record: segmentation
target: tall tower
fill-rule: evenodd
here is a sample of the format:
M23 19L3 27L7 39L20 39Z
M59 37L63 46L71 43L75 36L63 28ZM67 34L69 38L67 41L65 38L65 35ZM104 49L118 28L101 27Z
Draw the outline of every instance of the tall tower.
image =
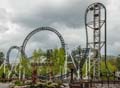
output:
M86 31L86 35L87 43L86 41L87 48L91 48L94 52L94 54L91 61L93 68L92 66L93 70L93 79L99 79L100 77L101 68L100 64L101 60L101 55L103 55L104 53L105 57L105 61L106 59L106 10L105 6L101 3L94 3L90 5L89 5L85 13L85 23Z

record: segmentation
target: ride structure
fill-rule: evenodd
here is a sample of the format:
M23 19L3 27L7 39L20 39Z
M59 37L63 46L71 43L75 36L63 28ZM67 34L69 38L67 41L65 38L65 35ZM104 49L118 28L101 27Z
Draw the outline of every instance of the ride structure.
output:
M64 54L65 61L68 61L67 60L66 51L64 38L62 36L56 29L49 27L40 27L36 29L29 33L23 42L23 43L21 47L21 53L24 57L28 58L25 52L25 48L27 44L27 43L32 36L38 32L44 31L48 31L52 32L56 34L60 40L61 44L61 47L64 51L65 56ZM67 68L66 70L67 66L67 63L65 62L65 67L66 65L65 70L65 74L67 74Z
M27 57L26 53L25 52L25 48L27 43L32 36L38 32L43 31L50 31L56 34L60 40L61 44L61 48L63 48L65 52L65 44L64 40L62 36L58 31L53 28L49 27L40 27L36 29L29 33L23 42L22 46L21 47L21 52L23 56Z
M104 56L105 63L106 65L107 47L107 42L106 27L106 10L105 6L101 3L94 3L90 5L89 5L85 13L85 20L86 36L86 47L92 49L90 50L94 53L93 54L89 63L90 64L92 64L89 66L93 66L89 68L93 68L93 79L95 80L100 79L101 69L101 59L102 61L101 56L105 55ZM88 76L90 77L90 72L88 72ZM92 34L92 35L89 34L93 33ZM88 71L90 71L89 69Z
M64 55L65 61L64 66L64 70L63 70L65 73L58 76L55 78L63 78L61 77L66 78L69 72L68 73L67 64L67 59L68 61L67 56L65 45L65 44L64 40L62 36L56 29L49 27L40 27L36 29L29 33L25 39L24 40L22 46L18 47L19 46L14 46L10 47L7 53L7 58L6 56L7 60L7 63L9 63L10 56L11 52L13 49L17 49L20 53L22 56L23 57L27 58L28 59L32 57L28 57L26 53L25 54L25 50L27 43L32 36L37 33L43 31L49 31L55 33L58 37L59 38L61 43L61 47L64 51ZM12 70L13 71L11 68L10 72L10 74ZM21 72L20 70L19 72Z
M52 32L56 34L60 40L61 44L61 48L64 49L64 56L65 60L64 67L64 74L58 75L59 73L53 77L49 78L51 79L58 78L62 80L63 80L67 75L69 79L69 73L73 73L75 74L77 73L76 77L79 79L76 83L72 81L70 81L71 88L75 88L76 88L76 84L78 84L77 88L92 88L92 84L99 84L108 83L109 85L109 81L111 82L111 84L116 82L119 83L120 81L112 80L110 81L108 76L108 78L107 81L102 79L101 78L101 61L103 60L102 57L104 58L105 65L108 72L109 72L109 68L107 66L107 61L106 63L107 57L107 28L106 21L107 17L106 14L106 10L105 6L101 3L97 3L94 3L88 6L85 13L85 22L86 40L86 47L82 49L81 50L77 58L77 65L75 61L76 59L76 58L72 56L71 51L67 50L64 39L60 33L55 29L50 27L40 27L36 29L29 33L25 39L20 47L16 46L11 46L7 53L7 61L6 59L7 64L10 64L9 57L10 59L10 54L13 49L17 49L20 54L27 59L31 58L29 57L28 57L25 51L27 43L33 35L37 33L38 32L44 31L48 31ZM32 74L33 79L33 83L35 83L37 77L42 78L49 79L48 75L49 75L50 72L48 72L48 74L44 76L36 76L37 74L37 72L35 68L33 66L33 76ZM68 70L68 55L71 58L70 65L72 68L71 71L72 72L67 72ZM24 73L23 78L25 78L25 69L21 73L21 66L20 64L19 71L19 80L20 78L22 73L23 73ZM84 80L82 71L84 64L86 68L85 69L86 71L85 76L85 82ZM12 65L10 70L8 74L8 79L10 76L10 75L14 69L16 67ZM2 64L0 68L0 69L4 66L5 69L5 64ZM113 75L115 80L115 74L111 73L112 75L113 78ZM74 80L73 78L73 74L71 74L71 79ZM106 73L108 74L107 71ZM88 87L83 87L86 86ZM72 66L71 65L72 64L73 64ZM75 87L74 86L75 83ZM51 71L52 73L52 70ZM5 71L4 72L5 74ZM61 72L62 74L62 71Z
M10 54L13 49L15 49L19 51L20 53L20 47L16 46L11 46L7 52L6 58L6 62L9 64L10 63L9 58L10 60Z
M19 59L19 56L21 53L20 52L21 52L21 48L17 46L11 46L8 51L6 56L6 65L9 65L10 66L9 69L7 73L5 73L7 78L9 79L12 78L13 76L19 76L20 79L20 73L21 71L20 70L18 71L16 69L18 65L19 61L16 61L17 59ZM18 52L17 55L12 62L10 62L10 55L11 55L12 50L17 50ZM14 72L14 74L12 74ZM18 73L19 73L19 74ZM12 75L12 76L11 75ZM11 76L11 77L10 77Z

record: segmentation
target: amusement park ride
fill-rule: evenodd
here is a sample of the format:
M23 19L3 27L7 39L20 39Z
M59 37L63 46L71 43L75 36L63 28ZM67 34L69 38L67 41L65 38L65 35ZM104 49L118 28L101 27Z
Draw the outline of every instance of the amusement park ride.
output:
M80 62L78 65L78 69L77 67L74 60L76 59L72 57L71 53L66 48L65 42L63 37L62 36L58 31L53 28L49 27L41 27L36 29L27 35L27 36L23 42L23 43L20 47L16 46L11 46L7 53L7 59L5 64L4 62L4 65L9 64L11 63L9 61L10 53L13 49L17 49L24 57L28 58L25 52L26 45L29 40L32 36L38 32L45 31L50 31L56 34L60 40L61 44L61 48L63 48L65 53L65 65L64 63L65 69L65 73L63 78L62 76L62 80L66 80L68 75L69 78L70 76L71 75L67 73L70 73L66 71L68 71L68 56L70 56L71 58L71 65L72 63L74 68L72 68L70 86L72 88L92 88L91 85L91 81L94 83L104 83L104 82L101 78L101 58L104 57L104 60L108 75L109 74L114 75L114 74L110 72L106 62L107 58L107 42L106 19L106 10L105 6L101 3L94 3L90 5L89 5L87 9L86 8L85 17L85 21L86 39L86 48L82 49L81 55L83 55L80 58ZM82 74L82 69L85 64L86 66L86 74L84 78ZM77 81L74 81L72 73L74 74L74 72L77 72L77 76L75 77L78 77ZM83 87L83 83L85 85L89 85L89 87ZM11 68L10 71L14 71L13 70L13 68ZM113 82L118 82L120 83L119 81L115 81ZM91 34L92 32L92 36L90 36ZM8 74L10 75L11 72ZM108 81L109 83L109 80Z
M96 79L100 79L100 74L101 70L100 70L101 54L102 56L101 51L104 46L104 53L105 63L106 61L106 52L107 54L106 48L107 50L106 43L106 9L104 5L100 3L95 3L89 6L88 7L85 13L85 21L86 33L87 43L86 41L87 48L88 48L92 49L90 50L93 51L94 55L92 56L92 60L93 59L91 63L92 63L93 67L93 78ZM89 32L87 31L91 30L93 31L93 35L92 39L94 40L90 41L90 39ZM88 73L89 74L90 72L90 68ZM102 34L102 33L104 33L103 37ZM105 32L102 32L103 31Z

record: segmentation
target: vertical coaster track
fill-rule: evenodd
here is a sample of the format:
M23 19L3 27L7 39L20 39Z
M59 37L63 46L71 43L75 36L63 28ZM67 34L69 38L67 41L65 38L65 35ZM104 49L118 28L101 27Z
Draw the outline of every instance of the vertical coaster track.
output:
M106 60L107 48L106 39L107 41L106 30L106 10L105 6L101 3L94 3L90 5L89 5L85 13L85 20L86 36L86 47L88 48L92 48L95 52L96 55L94 55L92 63L93 67L93 77L94 79L98 79L100 77L101 67L100 69L101 56L102 52L101 54L101 50L104 46L104 50L103 50L104 52L105 64L107 68ZM93 31L93 35L92 39L94 39L90 41L90 39L88 39L92 36L89 36L89 34L88 30L92 30ZM102 33L100 32L104 31L104 35L102 37ZM85 60L84 61L85 63Z

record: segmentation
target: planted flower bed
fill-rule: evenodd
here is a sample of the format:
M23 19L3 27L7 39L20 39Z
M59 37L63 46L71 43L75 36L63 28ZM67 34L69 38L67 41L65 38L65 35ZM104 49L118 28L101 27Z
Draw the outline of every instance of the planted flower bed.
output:
M18 80L14 82L10 85L10 88L60 88L60 87L62 84L62 82L58 81L54 82L50 81L42 82L37 82L36 84L32 84L32 81L26 81L23 83L22 81L18 81Z

